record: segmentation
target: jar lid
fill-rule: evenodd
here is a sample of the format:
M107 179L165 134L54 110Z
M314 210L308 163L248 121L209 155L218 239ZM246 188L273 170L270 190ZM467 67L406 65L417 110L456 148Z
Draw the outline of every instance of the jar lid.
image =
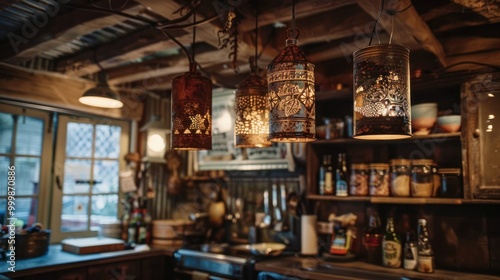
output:
M460 168L440 168L438 171L439 174L445 174L456 175L460 175L461 173L461 172Z
M387 169L389 168L389 164L385 163L370 163L369 166L370 168L379 169Z
M354 163L352 164L351 165L351 169L368 169L369 167L369 165L365 163Z
M411 161L411 164L414 165L435 165L434 160L430 159L415 159Z
M411 163L412 162L408 159L403 159L399 158L397 159L392 159L388 162L392 165L410 165Z

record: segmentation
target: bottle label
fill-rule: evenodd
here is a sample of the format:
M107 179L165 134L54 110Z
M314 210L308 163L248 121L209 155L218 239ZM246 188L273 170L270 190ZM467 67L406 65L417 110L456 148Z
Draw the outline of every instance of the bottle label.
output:
M417 249L416 247L412 247L405 253L404 264L404 269L411 270L415 270L417 266L417 257L418 259L417 253Z
M383 265L387 267L392 267L397 268L401 266L401 250L402 252L401 244L397 242L388 240L384 240L383 243Z
M136 229L132 227L129 227L128 232L128 242L131 243L135 243L135 237Z
M434 256L424 256L420 255L419 254L417 264L418 262L417 269L417 270L421 272L432 273L434 272Z
M327 194L332 194L334 193L333 184L333 173L331 172L325 172L325 182L324 193Z
M140 227L139 228L138 239L138 243L141 244L147 243L146 242L146 234L147 232L146 227L142 226Z
M337 180L336 185L336 195L339 196L346 196L348 195L347 190L347 182L343 180Z

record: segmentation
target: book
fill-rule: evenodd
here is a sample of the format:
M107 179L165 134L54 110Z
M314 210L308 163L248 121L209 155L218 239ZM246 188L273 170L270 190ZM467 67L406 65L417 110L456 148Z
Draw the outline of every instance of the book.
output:
M120 239L109 238L93 237L88 238L84 238L66 239L61 242L62 246L62 250L68 252L78 254L89 254L107 252L117 251L124 250L125 246L124 241Z

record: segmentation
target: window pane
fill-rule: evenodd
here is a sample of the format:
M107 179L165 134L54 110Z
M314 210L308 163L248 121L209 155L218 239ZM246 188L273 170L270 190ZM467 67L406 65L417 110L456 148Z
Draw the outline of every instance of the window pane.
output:
M16 154L37 155L41 155L42 147L42 141L44 125L44 121L40 119L31 117L18 116L17 121L17 127L15 143L16 143Z
M87 226L88 220L88 210L89 196L72 196L64 195L63 198L63 202L61 228L62 231L77 231L88 230Z
M99 158L118 158L120 149L120 141L121 127L117 126L101 125L96 125L96 140L94 157Z
M92 151L93 128L93 124L79 123L75 123L69 122L67 125L66 150L66 157L91 157Z
M11 166L9 157L1 156L0 157L0 196L7 196L8 173L8 167L10 167ZM2 222L1 218L0 220L0 224Z
M36 219L38 203L38 199L34 198L16 198L15 203L16 201L16 205L15 216L18 220L22 220L24 225L28 225L29 226L38 221Z
M118 161L112 160L97 160L94 164L94 176L96 183L93 187L93 193L107 193L118 192L119 172L119 165Z
M90 182L91 178L90 174L91 166L91 160L70 159L66 159L65 163L64 172L64 183L63 192L64 194L83 193L88 193L90 189Z
M16 176L15 180L16 192L17 195L27 195L38 194L38 190L40 171L40 158L16 157L14 165L15 166Z
M12 136L13 130L13 118L12 114L0 113L0 153L11 153Z
M100 222L116 221L118 216L118 207L117 209L118 201L118 195L115 194L111 195L96 195L92 196L92 204L91 209L92 213L91 220L92 226L98 226Z

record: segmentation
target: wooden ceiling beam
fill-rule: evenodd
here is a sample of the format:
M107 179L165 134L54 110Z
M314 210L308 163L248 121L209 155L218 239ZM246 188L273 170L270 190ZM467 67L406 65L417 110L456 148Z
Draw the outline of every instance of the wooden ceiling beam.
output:
M452 0L453 2L469 9L479 14L487 19L500 18L500 3L497 1L472 0L471 0Z
M27 38L21 31L11 34L11 39L3 42L0 46L0 60L4 60L7 62L17 62L31 59L43 53L57 48L79 37L83 34L87 34L99 29L101 29L105 26L111 26L121 22L125 19L121 16L83 10L79 10L75 9L66 13L52 17L47 15L47 24L41 28L37 28L33 23L31 23L36 29L36 35L32 38ZM133 14L139 14L144 8L130 1L124 8L122 12Z
M390 33L394 27L393 40L395 43L403 45L411 49L418 49L422 48L434 54L443 67L447 65L445 53L441 44L436 38L427 24L425 23L411 4L410 0L402 0L397 2L393 1L392 7L384 7L385 10L397 11L406 10L394 16L394 23L392 22L391 17L384 12L380 18L379 23L386 32ZM373 1L357 0L358 5L375 19L377 18L380 12L379 1Z
M163 50L180 47L159 31L148 27L144 29L136 32L106 45L100 47L95 50L89 50L72 57L58 61L56 65L56 70L70 75L81 76L92 74L100 70L98 66L95 62L94 55L99 63L104 69L116 67L123 64ZM177 38L181 43L188 45L191 40L191 36L188 36L182 29L169 32Z
M304 1L299 1L295 7L295 15L296 19L299 19L313 16L317 14L327 12L357 3L353 0L340 0L336 1L324 0L320 1L316 0L306 0ZM264 10L259 6L260 12L258 16L259 26L264 26L273 24L278 22L282 23L291 21L292 13L292 9L289 3L285 9L283 6L270 10ZM255 11L251 11L247 10L243 11L239 9L245 14L245 18L241 20L241 31L245 32L255 30Z

